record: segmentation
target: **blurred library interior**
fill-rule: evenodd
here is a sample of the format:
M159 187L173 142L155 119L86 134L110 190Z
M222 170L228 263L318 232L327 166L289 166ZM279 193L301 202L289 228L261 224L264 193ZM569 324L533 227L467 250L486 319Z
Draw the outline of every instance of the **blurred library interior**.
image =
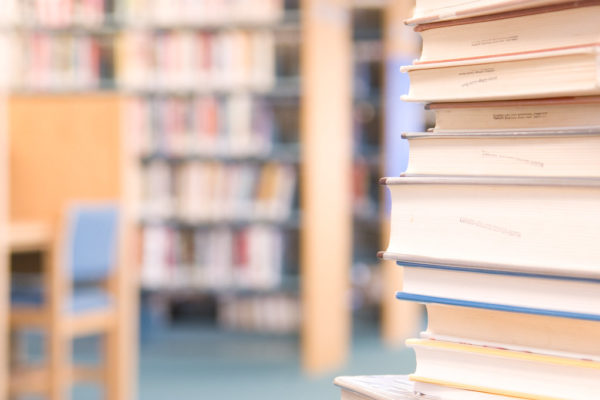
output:
M419 106L399 102L409 85L398 66L411 63L420 49L419 37L402 23L412 9L411 0L2 0L0 11L0 193L0 398L97 399L276 399L337 398L331 378L341 374L406 373L414 368L414 356L403 348L403 340L417 332L422 324L422 309L393 299L402 277L394 263L375 257L387 239L389 202L377 178L398 175L405 169L408 149L399 132L424 130L428 117Z

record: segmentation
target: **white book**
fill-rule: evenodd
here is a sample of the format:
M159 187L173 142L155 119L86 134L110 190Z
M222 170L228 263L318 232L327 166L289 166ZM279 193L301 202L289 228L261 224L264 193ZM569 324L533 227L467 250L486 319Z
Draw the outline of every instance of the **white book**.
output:
M421 337L454 342L477 344L488 344L493 343L495 347L518 349L533 349L536 353L562 356L577 354L579 358L586 358L600 361L600 344L597 339L600 335L600 321L596 321L526 313L432 303L427 303L427 330L421 333Z
M596 243L600 233L600 179L584 179L495 177L400 177L381 179L391 192L391 230L388 248L380 256L386 259L437 265L459 266L554 275L600 278L600 248Z
M416 372L410 377L415 381L512 397L534 399L554 399L587 400L595 398L600 391L600 363L586 360L537 354L532 352L510 350L481 346L423 339L409 339L406 344L415 350L417 361Z
M600 127L586 133L584 129L569 131L516 131L478 132L408 133L403 135L409 142L409 160L406 173L413 175L457 175L522 176L575 177L600 177Z
M435 113L435 126L432 132L441 133L500 132L511 133L516 131L521 132L557 131L582 132L600 131L600 114L598 108L600 101L600 96L587 96L585 97L551 98L527 100L517 100L482 102L435 103L426 106Z
M411 25L427 23L436 21L451 20L481 15L486 15L515 10L519 10L553 4L570 2L563 0L417 0L415 9L412 17L405 22Z
M592 318L600 321L600 280L571 279L567 277L553 277L455 267L410 265L404 268L402 294L439 298L468 303L488 304L492 307L503 306L517 310L522 309L555 315L560 314Z
M566 48L597 43L600 39L600 26L597 22L600 17L600 3L593 0L574 3L559 4L540 8L516 11L488 16L436 23L416 26L415 31L419 32L423 40L422 53L417 63L426 63L444 60L452 60L515 54L534 51Z
M538 98L595 95L600 94L600 71L598 63L599 47L595 45L576 47L568 49L523 53L515 55L425 64L419 64L403 67L402 71L408 73L411 81L409 92L403 99L407 101L428 102L450 102Z

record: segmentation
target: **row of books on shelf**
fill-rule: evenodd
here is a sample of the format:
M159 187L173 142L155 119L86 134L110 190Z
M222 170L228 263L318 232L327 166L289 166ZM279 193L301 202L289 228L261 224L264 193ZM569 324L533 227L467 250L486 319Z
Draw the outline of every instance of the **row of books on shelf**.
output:
M112 55L102 38L86 35L31 33L33 34L14 35L10 46L12 63L8 67L11 86L15 88L38 89L50 90L55 89L91 89L100 87L104 80L110 78L112 73Z
M479 1L468 3L445 1L417 1L417 12L412 20L423 39L423 56L405 69L412 81L406 100L427 102L436 114L436 127L430 132L404 133L411 149L406 174L380 180L391 192L391 232L387 249L379 257L395 261L404 268L402 289L395 297L427 304L428 329L406 343L416 351L417 367L412 376L414 392L441 399L503 399L514 398L591 399L600 391L600 361L596 337L600 328L600 287L598 239L600 188L600 128L597 114L599 99L597 52L599 4L594 1Z
M128 25L173 26L189 25L196 26L217 26L237 24L257 24L273 23L282 18L284 10L283 0L197 0L193 1L185 0L123 0L123 10L124 18Z
M274 124L272 109L265 101L247 94L234 94L227 96L199 95L201 96L133 97L127 100L125 113L127 120L126 131L138 138L137 146L141 155L165 155L170 156L193 155L218 156L252 156L267 155L272 151Z
M283 294L272 294L256 296L220 296L217 306L217 318L219 325L227 329L261 333L292 333L297 332L300 326L300 308L299 299L295 296Z
M152 161L143 168L143 184L142 215L148 219L156 219L175 218L192 223L234 221L285 221L291 219L296 189L296 170L293 165L270 162L260 165L256 164L189 161L176 165L161 161Z
M3 0L3 16L1 20L5 25L20 27L34 26L38 27L61 28L73 26L96 27L104 24L107 14L113 12L116 0Z
M266 30L246 30L234 29L216 32L204 31L137 31L127 32L119 37L117 54L119 83L125 88L135 90L221 90L245 88L258 91L267 90L275 84L275 49L273 32Z
M157 225L148 225L143 228L142 241L142 284L146 289L179 289L220 290L249 289L266 290L276 288L281 284L283 271L283 259L285 232L277 227L261 224L253 224L245 227L231 228L227 227L201 228L197 229L179 228Z
M7 25L61 28L74 26L91 27L101 26L107 19L117 16L128 26L146 26L185 25L216 26L236 24L263 24L277 22L283 15L283 0L197 0L193 1L183 0L4 0L2 17L1 21Z

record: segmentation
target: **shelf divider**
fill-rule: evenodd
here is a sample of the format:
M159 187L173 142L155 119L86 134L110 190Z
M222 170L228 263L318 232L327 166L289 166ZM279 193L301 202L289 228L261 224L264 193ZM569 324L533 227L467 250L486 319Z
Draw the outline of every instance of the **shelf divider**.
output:
M344 0L302 0L302 37L301 60L302 92L301 105L301 134L302 150L300 171L302 220L301 241L301 284L302 318L301 339L303 367L310 373L323 372L341 365L347 357L351 333L351 311L349 303L350 284L352 220L351 180L352 150L351 114L352 110L352 60L349 3Z

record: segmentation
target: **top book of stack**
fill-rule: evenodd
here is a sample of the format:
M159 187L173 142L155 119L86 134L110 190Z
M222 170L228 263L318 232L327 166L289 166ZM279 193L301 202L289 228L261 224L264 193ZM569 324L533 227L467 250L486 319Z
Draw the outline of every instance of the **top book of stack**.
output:
M408 101L432 102L478 101L596 95L600 93L600 67L598 61L600 54L600 0L562 2L531 8L523 7L534 5L539 5L540 1L520 1L518 10L505 11L509 2L496 2L484 9L490 14L473 16L466 8L463 14L468 17L451 20L439 17L432 19L437 21L416 26L415 30L423 37L423 50L420 59L401 70L409 73L411 84L409 93L404 99ZM477 1L472 3L487 4L492 2ZM418 4L416 16L422 13ZM414 18L409 21L426 21L419 18ZM518 7L514 2L510 2L511 8Z
M526 9L556 4L565 3L565 0L417 0L413 15L411 18L405 21L406 24L411 25L425 24L431 22L444 21L483 15L487 15L509 11Z

